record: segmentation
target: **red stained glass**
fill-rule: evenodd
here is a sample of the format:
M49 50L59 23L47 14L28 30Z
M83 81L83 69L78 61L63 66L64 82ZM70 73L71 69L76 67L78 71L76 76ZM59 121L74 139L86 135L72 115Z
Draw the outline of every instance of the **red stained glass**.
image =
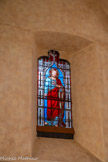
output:
M38 61L38 106L38 122L37 120L38 126L50 126L59 127L72 128L72 110L71 91L71 84L70 86L71 81L70 64L67 60L59 59L59 53L58 51L50 50L48 53L48 57L44 56L39 58Z

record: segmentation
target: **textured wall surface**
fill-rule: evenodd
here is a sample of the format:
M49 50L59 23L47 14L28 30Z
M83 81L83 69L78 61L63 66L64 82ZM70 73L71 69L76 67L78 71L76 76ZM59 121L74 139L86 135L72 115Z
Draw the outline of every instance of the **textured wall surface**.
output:
M44 162L75 162L100 162L100 160L95 157L86 150L79 145L79 144L72 140L68 139L61 139L51 138L47 138L47 141L46 138L40 138L38 137L36 144L37 150L35 150L35 157L37 157L39 161Z
M13 29L9 27L5 26L1 26L0 29L0 123L1 127L0 134L0 142L1 140L0 149L0 155L3 156L17 156L22 154L25 155L31 155L31 145L32 147L31 140L31 101L31 83L32 79L31 75L32 63L32 47L33 43L32 39L32 35L31 33L27 31L23 31L23 32L18 29Z
M0 22L7 25L16 26L24 29L28 29L34 31L51 31L69 33L74 34L93 40L101 40L103 39L108 42L108 27L107 29L108 23L108 17L98 1L96 0L59 0L61 1L55 0L8 0L0 0Z
M1 73L0 80L0 122L1 126L0 137L1 142L0 149L0 155L31 155L35 154L36 146L34 144L36 141L36 118L37 114L36 109L36 104L37 90L36 86L37 78L37 71L36 67L37 63L37 58L42 55L47 55L47 51L50 49L54 49L60 52L60 57L70 61L72 70L72 85L73 107L73 115L75 131L75 140L92 153L99 158L104 161L107 159L108 149L108 141L107 137L108 133L108 121L107 117L108 111L107 88L108 72L107 74L108 30L107 0L99 0L100 3L96 0L53 0L0 0L0 75Z
M96 45L92 45L75 54L71 57L72 81L73 111L73 116L74 126L76 134L75 136L75 140L79 142L82 146L90 151L100 159L104 159L105 152L104 147L103 131L102 126L101 110L100 103L100 86L98 63L96 49Z
M99 71L100 87L100 99L101 113L102 119L103 129L103 133L105 149L106 156L107 162L108 160L108 44L102 43L98 43L97 46L97 53L99 54L98 57L99 67Z

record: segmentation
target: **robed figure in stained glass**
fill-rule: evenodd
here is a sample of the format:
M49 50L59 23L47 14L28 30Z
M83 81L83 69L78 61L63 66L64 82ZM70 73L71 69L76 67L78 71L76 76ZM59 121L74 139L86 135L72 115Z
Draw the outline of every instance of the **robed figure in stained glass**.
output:
M64 122L63 123L64 111L64 102L65 94L64 87L59 78L58 77L59 73L57 69L58 68L51 68L49 72L50 73L49 77L47 77L45 81L44 96L45 97L47 98L47 120L45 121L45 125L50 125L58 127L58 126L63 127L65 127L66 126Z

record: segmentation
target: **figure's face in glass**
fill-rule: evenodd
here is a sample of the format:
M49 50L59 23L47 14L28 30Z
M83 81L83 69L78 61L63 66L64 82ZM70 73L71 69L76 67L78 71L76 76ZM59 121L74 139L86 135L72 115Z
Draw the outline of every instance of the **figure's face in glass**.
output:
M55 77L57 76L57 71L53 70L52 71L52 76Z

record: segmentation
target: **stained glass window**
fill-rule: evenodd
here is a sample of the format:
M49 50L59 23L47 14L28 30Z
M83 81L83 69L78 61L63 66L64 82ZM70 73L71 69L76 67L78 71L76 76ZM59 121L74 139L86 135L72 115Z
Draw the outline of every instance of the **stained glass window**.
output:
M50 50L48 53L48 57L44 56L40 57L38 60L38 101L37 105L38 109L37 118L37 125L45 128L46 127L54 127L61 128L59 127L67 128L71 128L73 127L72 120L72 105L71 86L71 77L70 64L67 60L61 59L59 59L59 53L58 51Z

